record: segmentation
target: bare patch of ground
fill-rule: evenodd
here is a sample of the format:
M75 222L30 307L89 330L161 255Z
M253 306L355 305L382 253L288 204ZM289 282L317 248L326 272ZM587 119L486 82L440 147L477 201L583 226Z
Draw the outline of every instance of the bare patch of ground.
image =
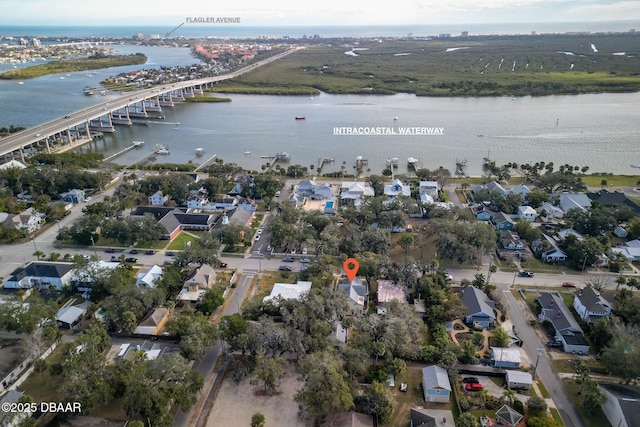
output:
M287 364L284 370L285 374L278 388L279 394L270 396L255 393L259 386L250 384L252 376L247 377L237 384L233 381L232 376L228 373L223 381L212 408L208 416L206 426L210 427L227 426L248 426L251 422L251 418L254 413L259 412L265 416L267 425L309 427L313 426L313 419L303 412L299 415L299 405L293 400L296 392L302 387L302 383L298 381L293 364Z

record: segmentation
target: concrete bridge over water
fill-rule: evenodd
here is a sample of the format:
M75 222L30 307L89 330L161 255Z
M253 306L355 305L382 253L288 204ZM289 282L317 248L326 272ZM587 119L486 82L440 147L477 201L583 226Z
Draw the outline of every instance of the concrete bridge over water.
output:
M149 117L148 112L161 112L163 107L171 107L176 102L184 101L186 97L191 97L203 93L204 89L220 81L234 78L292 53L301 48L294 48L242 68L228 74L167 84L124 94L116 99L94 105L11 135L0 138L0 156L6 161L13 159L25 160L25 156L33 152L44 151L48 153L68 150L89 142L93 139L92 134L115 132L115 125L132 125L131 118L142 118Z

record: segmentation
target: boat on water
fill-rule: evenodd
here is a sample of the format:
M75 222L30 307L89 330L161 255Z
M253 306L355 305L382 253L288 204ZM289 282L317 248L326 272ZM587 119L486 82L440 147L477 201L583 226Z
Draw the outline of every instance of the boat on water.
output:
M94 95L94 89L88 86L84 88L83 93L84 95L89 96Z
M248 150L245 150L243 153L243 154L248 155L250 155L252 152Z
M63 76L59 76L59 79L62 80L66 77Z
M409 157L407 159L407 163L409 167L412 167L417 170L419 161L417 158Z
M25 83L22 81L20 81L16 84L22 85Z
M394 121L396 121L400 118L397 116L396 116L394 117Z
M307 118L304 116L297 116L296 115L295 120L304 120Z
M387 158L386 161L386 165L389 167L397 168L399 163L399 159L396 157L392 157L394 158Z
M144 141L140 140L135 140L137 141L132 141L132 145L137 148L138 148L143 145L144 145Z
M195 155L199 157L203 155L204 153L204 149L199 147L195 149Z
M169 155L170 153L168 149L165 145L159 144L157 145L156 145L154 149L154 153L160 155Z
M640 163L636 163L629 165L634 168L639 168L640 170Z
M479 134L476 136L480 137L484 137L486 135L482 134Z

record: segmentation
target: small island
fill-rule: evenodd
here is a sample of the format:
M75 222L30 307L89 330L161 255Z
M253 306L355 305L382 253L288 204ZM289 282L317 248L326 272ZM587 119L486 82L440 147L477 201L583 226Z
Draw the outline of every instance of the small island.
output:
M11 80L24 80L52 74L63 73L67 73L80 71L101 69L105 68L130 65L137 65L146 63L147 57L141 53L126 55L104 55L100 54L82 58L66 59L30 66L20 69L15 69L6 71L0 74L0 79Z

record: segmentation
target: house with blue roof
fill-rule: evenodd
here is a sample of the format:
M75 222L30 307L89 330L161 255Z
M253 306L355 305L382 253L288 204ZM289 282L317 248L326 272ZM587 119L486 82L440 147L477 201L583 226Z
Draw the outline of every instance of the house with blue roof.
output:
M424 397L425 401L427 402L448 403L452 389L446 369L443 368L436 365L422 368Z

